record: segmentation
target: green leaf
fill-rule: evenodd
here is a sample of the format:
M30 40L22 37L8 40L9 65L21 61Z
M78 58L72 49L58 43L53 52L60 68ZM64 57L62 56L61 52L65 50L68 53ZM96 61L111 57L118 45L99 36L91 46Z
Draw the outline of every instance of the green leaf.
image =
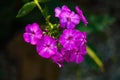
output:
M31 2L29 2L23 5L23 6L19 11L16 17L21 17L26 15L31 11L33 10L36 5L33 1Z
M38 2L43 3L50 1L51 0L38 0Z

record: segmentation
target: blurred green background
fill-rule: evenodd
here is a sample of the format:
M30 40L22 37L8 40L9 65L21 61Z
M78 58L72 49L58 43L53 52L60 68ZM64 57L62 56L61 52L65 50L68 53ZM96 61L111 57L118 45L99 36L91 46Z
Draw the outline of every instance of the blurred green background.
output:
M88 20L89 24L86 28L81 22L77 27L78 29L82 31L86 31L87 35L88 45L95 51L97 56L103 61L104 65L104 71L101 71L101 70L91 58L87 55L86 54L85 60L84 62L78 65L73 63L65 64L64 68L59 69L57 65L50 61L44 59L39 56L36 52L34 47L24 42L22 36L26 24L36 22L40 23L40 25L44 25L45 21L43 17L37 7L27 15L24 15L26 16L20 18L16 18L16 16L20 8L27 2L32 1L30 0L1 0L0 3L0 80L120 80L120 61L119 63L120 57L120 41L119 43L120 37L120 6L120 0L67 0L51 0L48 2L44 3L40 3L42 7L47 7L48 13L52 16L51 20L54 24L59 19L55 18L54 17L54 8L57 6L62 6L63 4L67 5L70 9L74 10L75 6L77 5L83 10L84 14Z

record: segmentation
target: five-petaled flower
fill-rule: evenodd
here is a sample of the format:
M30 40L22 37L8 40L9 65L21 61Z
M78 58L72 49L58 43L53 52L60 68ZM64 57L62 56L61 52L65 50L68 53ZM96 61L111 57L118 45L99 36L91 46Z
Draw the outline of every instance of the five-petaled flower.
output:
M82 44L86 42L84 42L85 40L86 35L83 35L83 32L78 31L80 30L74 29L65 29L61 35L60 34L59 42L63 47L64 48L67 50L75 49L79 46L84 45Z
M72 11L66 6L65 5L61 7L63 8L61 10L60 7L56 7L55 10L55 16L59 18L60 24L61 29L62 28L66 28L71 29L75 28L78 23L79 25L80 19L79 15Z
M42 35L42 31L37 23L32 23L34 24L28 24L25 28L25 33L23 34L24 40L28 43L33 44L31 45L36 45L39 40L41 39Z
M42 40L41 38L37 44L36 49L37 47L37 51L39 55L45 58L49 58L55 54L57 53L57 49L56 40L53 38L47 35L44 35L42 38Z

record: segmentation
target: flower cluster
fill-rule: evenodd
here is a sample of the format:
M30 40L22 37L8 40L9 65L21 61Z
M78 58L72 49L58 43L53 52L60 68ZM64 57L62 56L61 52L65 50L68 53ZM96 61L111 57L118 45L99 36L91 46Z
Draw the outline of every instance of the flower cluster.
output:
M29 24L26 27L25 31L26 31L23 35L24 39L26 42L36 46L36 50L40 56L44 58L53 60L55 63L59 65L59 67L62 67L64 62L74 62L78 64L84 60L84 57L86 53L86 42L87 44L86 37L86 33L84 32L78 31L80 30L75 29L77 24L79 24L81 20L84 24L85 25L89 24L88 23L86 19L83 14L82 9L81 11L77 5L75 8L77 13L74 13L76 12L70 10L67 6L63 5L62 8L58 7L55 8L55 17L59 18L59 24L61 25L58 27L63 29L62 34L59 35L59 38L55 37L57 36L50 35L47 33L51 33L46 31L44 32L37 23ZM43 29L46 30L46 29L47 28ZM59 34L59 31L58 32Z

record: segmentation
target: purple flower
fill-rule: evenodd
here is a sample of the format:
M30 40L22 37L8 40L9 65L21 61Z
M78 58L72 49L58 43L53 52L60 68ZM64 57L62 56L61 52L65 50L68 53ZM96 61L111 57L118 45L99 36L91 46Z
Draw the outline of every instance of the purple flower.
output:
M75 62L78 64L82 62L83 62L84 58L84 57L86 54L86 45L82 45L84 46L80 46L77 50L76 48L74 55L73 53L72 56L75 57L74 59L74 63Z
M51 57L52 60L60 67L64 66L63 65L64 59L62 54L61 53L57 53L52 56Z
M78 14L76 14L72 11L66 6L62 6L62 9L59 8L61 7L56 7L55 10L55 16L59 18L60 22L60 27L63 28L69 28L67 29L71 28L71 29L75 28L76 25L79 24L80 20L80 18Z
M75 8L78 14L79 14L80 20L82 20L82 21L86 27L88 23L88 22L84 15L83 14L82 10L77 6Z
M56 40L53 38L47 35L46 35L42 37L40 41L39 39L39 42L37 44L37 51L39 55L45 58L49 58L55 54L57 53L57 51Z
M24 40L28 43L33 44L31 45L36 45L39 39L41 39L42 35L42 33L41 29L40 29L38 24L36 23L32 23L34 24L28 24L25 29L25 33L23 34Z
M72 54L71 54L74 58L73 62L77 63L78 64L84 61L84 56L80 55L83 53L78 50L77 52L77 50Z
M55 17L58 17L59 19L59 17L62 11L63 12L67 12L65 11L70 12L72 11L66 6L64 5L63 4L62 9L60 7L56 7L55 10Z
M82 42L81 38L83 37L81 36L82 34L83 33L78 30L74 29L65 29L62 34L61 34L59 38L59 42L63 47L64 48L67 50L69 50L76 49Z
M74 62L78 64L78 63L83 62L85 54L86 54L86 46L84 45L85 46L78 47L78 49L67 50L63 48L61 49L61 53L63 56L65 61L68 62Z
M62 54L65 61L68 62L73 62L75 57L72 56L73 53L74 55L74 49L72 50L66 50L65 48L61 48L61 54Z
M74 12L62 12L60 15L59 20L60 18L60 27L62 28L66 28L70 29L71 27L71 29L75 28L78 23L79 25L80 19L78 15L79 14L75 14Z

